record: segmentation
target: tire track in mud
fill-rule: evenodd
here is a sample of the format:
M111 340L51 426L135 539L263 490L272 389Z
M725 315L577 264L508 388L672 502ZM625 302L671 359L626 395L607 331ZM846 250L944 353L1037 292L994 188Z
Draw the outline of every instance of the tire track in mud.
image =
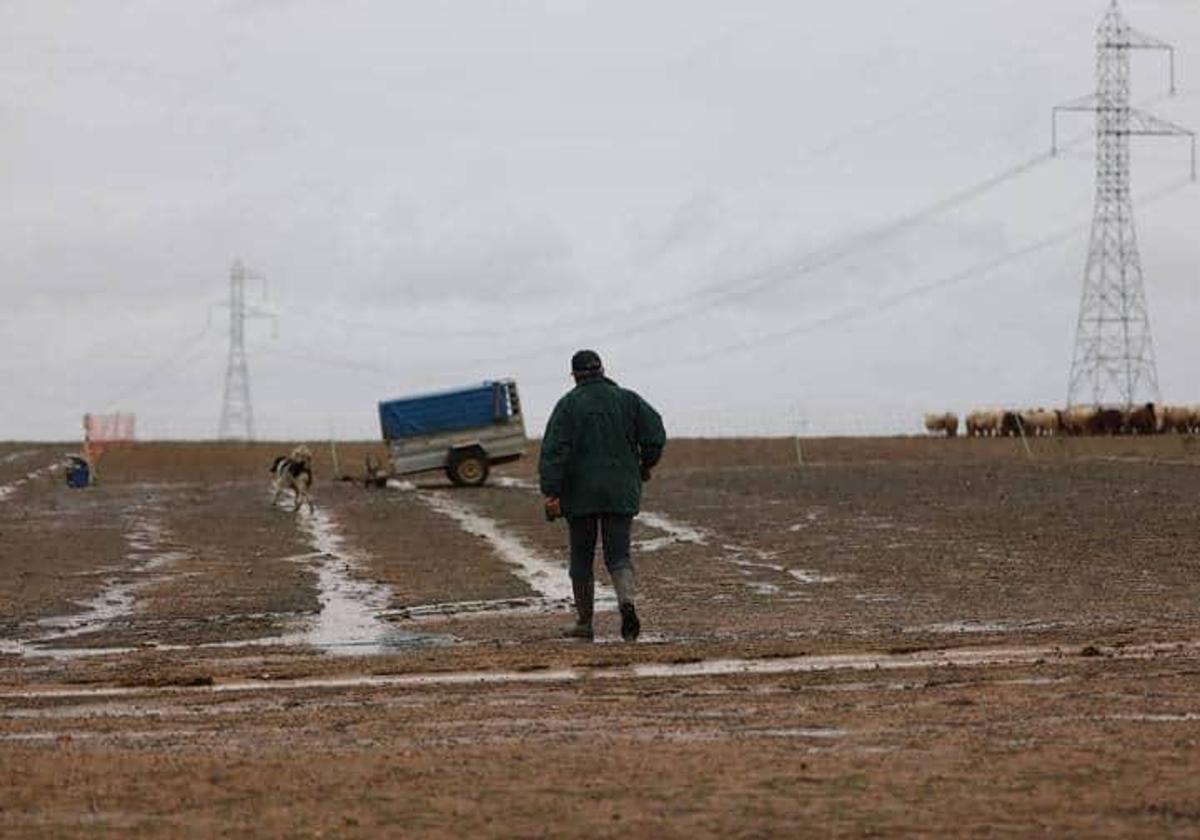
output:
M428 491L408 483L397 482L388 485L409 498L414 498L438 515L455 523L463 532L483 539L514 576L536 593L531 597L468 600L423 604L392 611L392 615L405 619L437 619L569 612L573 607L573 592L565 564L548 558L475 505L455 497L451 491ZM616 611L616 600L612 588L597 580L595 609L599 611ZM501 478L495 483L502 487L517 487L519 480Z
M433 643L433 637L399 630L384 620L392 597L392 587L360 579L364 567L357 556L346 550L338 524L323 507L299 518L299 526L307 535L315 553L304 558L317 561L319 611L306 631L284 638L284 643L301 643L310 645L327 653L378 654L397 646Z
M570 602L574 596L564 565L541 556L515 535L502 528L496 520L482 513L477 507L443 492L421 493L418 498L436 512L452 520L465 531L485 539L493 549L511 568L514 574L531 588L547 603ZM611 596L611 589L598 585L598 600Z
M440 515L455 518L471 534L482 528L489 531L492 541L502 544L505 562L526 561L524 579L537 580L538 598L433 604L401 610L391 610L392 587L362 578L366 570L361 558L347 548L338 522L326 508L294 515L297 529L312 550L279 558L280 562L307 565L315 575L317 612L238 613L243 618L279 619L301 628L234 640L166 643L156 627L167 633L200 620L194 616L150 615L135 619L142 590L172 578L163 571L194 554L177 548L162 521L161 503L131 513L125 537L129 564L105 577L97 594L78 603L80 610L37 620L30 632L13 639L0 639L0 652L32 658L66 659L130 653L140 650L175 652L237 648L305 646L330 654L361 655L381 654L392 648L453 642L449 637L401 630L393 625L394 618L442 617L473 612L540 612L569 609L570 587L563 593L554 588L556 580L567 576L547 573L557 568L503 533L483 515L448 503L439 509L433 505ZM141 631L138 644L88 644L88 638L135 628ZM227 611L209 617L218 624L233 616Z
M136 612L138 593L146 587L165 578L164 570L189 556L187 552L174 548L162 520L161 504L153 501L128 514L124 538L127 545L126 558L132 564L103 581L99 592L91 598L76 602L81 609L77 612L39 619L34 624L41 632L28 639L0 640L0 651L25 656L47 656L53 658L67 658L134 648L94 648L70 646L72 641L81 642L83 637L99 635L120 625L130 623Z
M795 591L803 587L837 582L841 578L810 569L790 566L778 561L778 552L771 552L752 546L724 542L712 531L672 517L662 512L642 510L636 518L641 524L662 534L634 541L632 548L637 552L652 553L676 546L689 545L707 548L716 545L724 552L717 559L735 566L747 577L752 577L764 571L770 574L772 581L742 580L743 585L759 595L768 596L784 595L786 590ZM496 481L497 486L536 492L540 489L530 481L512 478L503 478Z
M131 515L125 538L129 548L126 556L133 564L104 580L99 594L79 603L80 611L38 620L35 625L38 631L26 638L0 639L0 652L34 658L66 659L130 653L140 650L175 652L248 647L309 646L326 653L365 655L381 653L392 647L433 643L435 637L398 630L384 619L391 596L391 588L357 579L361 568L357 557L346 550L336 521L324 510L297 515L297 526L314 550L282 558L283 562L310 564L317 577L317 613L224 613L211 617L216 623L234 618L274 618L304 625L302 629L235 640L169 644L152 635L134 644L87 646L85 638L127 629L160 627L169 630L197 620L166 616L147 616L144 622L137 617L140 593L148 587L172 578L167 569L194 556L191 552L175 547L163 521L161 503Z
M6 484L0 486L0 502L4 502L23 486L44 476L63 466L67 463L61 459L50 464L30 472L24 476ZM14 456L19 455L26 458L26 453L15 453L7 457L14 460Z
M114 686L0 690L0 703L33 700L108 699L238 694L249 695L321 690L392 689L433 689L458 686L479 687L518 684L571 684L592 681L628 681L770 676L794 674L871 673L1022 666L1036 666L1051 662L1061 666L1091 667L1098 655L1110 661L1192 662L1200 653L1200 639L1096 649L1068 650L1056 645L1023 646L961 647L897 653L869 652L750 659L724 658L695 661L635 663L617 667L574 666L541 670L491 671L480 670L371 675L355 675L264 680L232 680L211 685L183 686ZM40 709L17 706L0 709L0 718L38 716Z

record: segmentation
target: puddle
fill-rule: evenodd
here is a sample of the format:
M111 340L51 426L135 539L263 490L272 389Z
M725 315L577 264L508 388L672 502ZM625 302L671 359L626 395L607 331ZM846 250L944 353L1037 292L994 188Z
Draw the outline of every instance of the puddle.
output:
M884 604L888 604L901 602L902 598L898 595L889 593L860 593L853 596L855 600L863 603Z
M761 595L771 595L781 593L781 587L774 584L758 582L748 582L745 584L751 591Z
M539 491L539 486L531 480L512 477L498 477L493 479L493 483L499 487L532 491Z
M514 575L524 582L547 603L568 605L573 602L572 587L564 564L547 559L536 552L515 535L501 528L495 520L483 514L470 504L454 498L448 493L436 492L421 495L421 499L435 511L457 522L462 529L468 533L484 538L502 560L512 567ZM610 588L597 580L596 608L615 609L615 596Z
M775 728L773 729L755 729L743 730L748 735L762 737L828 739L836 739L846 737L850 734L848 730L833 728Z
M803 584L808 585L830 583L838 581L838 577L830 575L826 575L812 570L791 568L787 570L788 575Z
M821 518L823 511L818 509L807 512L803 521L789 526L788 530L793 533L801 531L813 526Z
M858 532L865 531L885 531L894 530L900 527L896 522L887 517L870 514L863 514L858 516L854 516L849 519L849 524L853 526L853 530Z
M679 544L675 537L668 536L644 538L632 541L631 546L633 551L644 554L657 552L667 548Z
M965 666L1025 662L1056 655L1056 651L1049 648L1004 648L1000 649L960 649L909 654L851 654L753 660L733 659L703 661L694 663L633 665L630 670L634 677L675 677L799 673L845 670L872 670L938 667L953 665Z
M1175 714L1165 713L1130 713L1128 714L1115 714L1103 716L1097 719L1107 721L1138 722L1161 723L1192 722L1200 721L1200 713L1179 713Z
M742 568L753 569L757 568L764 569L778 573L782 573L786 572L786 567L782 565L773 563L740 559L731 559L730 562ZM742 550L735 546L726 546L724 548L737 551Z
M707 545L709 536L702 530L689 524L676 521L661 513L642 511L638 516L638 520L645 525L665 533L666 537L655 540L648 540L643 543L662 543L660 547L677 543L686 543L698 545ZM643 550L656 550L652 548L643 548Z
M1025 621L981 620L965 619L957 621L937 623L903 628L902 632L911 633L963 634L1020 631L1031 631L1053 629L1058 625L1042 621Z
M695 637L655 632L642 631L637 640L638 646L653 645L678 644L693 643L697 641ZM612 628L614 635L608 636L600 635L599 629L592 645L595 646L613 645L618 648L625 648L628 644L616 634L616 628ZM577 640L561 639L561 643L571 646L579 646Z
M1072 682L1072 677L1024 677L1007 680L999 681L995 685L1034 686L1042 686L1057 685L1065 683Z
M819 693L854 693L877 692L893 692L908 691L921 687L919 683L892 681L894 682L843 682L827 685L816 685L807 689Z
M401 620L416 620L479 615L492 615L497 613L512 614L533 614L568 611L573 607L571 601L554 601L544 598L529 597L425 604L389 610L383 614L390 619Z
M775 553L734 545L726 545L722 547L734 553L725 559L744 571L760 569L781 575L785 575L804 585L811 585L831 583L840 580L837 576L828 575L812 570L788 567L782 564L770 561L776 557ZM762 584L749 584L752 588L773 586L776 592L782 588L774 584L760 583ZM751 553L759 559L753 560L745 559L740 555Z
M284 643L302 642L330 653L351 653L364 654L381 653L399 643L411 644L422 637L394 629L380 616L389 606L392 592L390 587L357 579L354 572L360 571L358 561L344 550L344 542L336 524L326 509L319 509L298 520L317 553L318 597L320 609L311 626L303 633L283 638Z

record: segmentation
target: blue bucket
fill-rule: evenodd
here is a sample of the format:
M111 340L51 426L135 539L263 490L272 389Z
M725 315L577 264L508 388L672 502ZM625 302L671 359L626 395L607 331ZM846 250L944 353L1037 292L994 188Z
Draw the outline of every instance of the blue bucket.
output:
M90 486L90 468L85 459L73 457L68 466L66 474L66 480L69 487L76 488L82 488Z

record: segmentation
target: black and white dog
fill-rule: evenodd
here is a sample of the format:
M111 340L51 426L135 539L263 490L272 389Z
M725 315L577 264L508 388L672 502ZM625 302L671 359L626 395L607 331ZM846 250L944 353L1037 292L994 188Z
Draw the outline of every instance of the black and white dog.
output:
M309 491L313 480L311 464L313 455L306 446L300 445L293 449L290 456L280 456L275 458L269 470L273 475L273 504L277 503L279 498L286 489L291 489L294 493L294 502L293 511L298 511L303 502L307 501L309 512L313 513L313 502Z

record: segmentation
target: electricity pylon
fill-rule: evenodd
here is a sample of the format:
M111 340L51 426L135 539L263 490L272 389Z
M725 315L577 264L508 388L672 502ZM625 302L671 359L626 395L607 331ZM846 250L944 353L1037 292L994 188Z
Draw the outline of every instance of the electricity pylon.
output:
M241 261L235 259L230 274L230 326L229 330L230 340L218 437L223 440L254 440L254 421L245 348L245 321L247 317L273 316L256 308L248 308L245 303L245 282L248 275Z
M1174 49L1170 44L1132 29L1122 15L1116 0L1112 1L1097 30L1097 86L1096 93L1052 110L1052 153L1057 153L1057 118L1059 111L1088 111L1096 113L1096 199L1069 381L1068 406L1080 403L1127 405L1160 398L1142 269L1137 244L1130 187L1130 138L1134 135L1183 135L1192 137L1192 179L1196 177L1195 133L1130 106L1131 50L1164 50L1170 58L1170 93L1175 93Z

